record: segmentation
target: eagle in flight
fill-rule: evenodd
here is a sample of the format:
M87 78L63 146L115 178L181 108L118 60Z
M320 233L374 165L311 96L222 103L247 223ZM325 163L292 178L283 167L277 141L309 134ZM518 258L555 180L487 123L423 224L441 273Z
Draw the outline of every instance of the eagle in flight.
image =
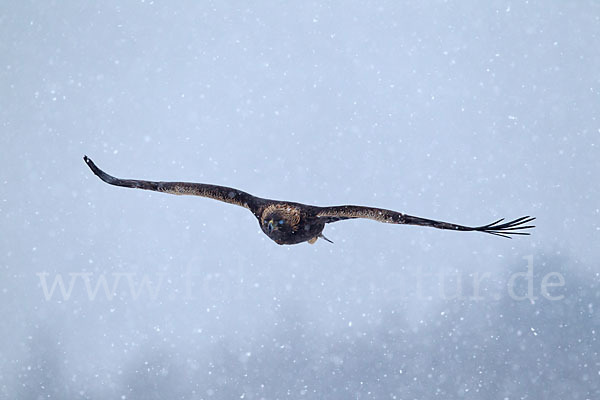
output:
M457 231L478 231L509 238L513 235L530 235L522 231L535 227L527 224L536 218L526 216L507 222L502 219L483 226L471 227L417 217L385 209L371 207L348 205L322 207L292 202L260 198L233 188L202 183L149 181L117 178L106 173L96 166L90 158L83 156L84 160L93 173L106 183L117 186L142 189L178 195L191 195L205 197L244 207L251 211L258 220L262 231L271 239L280 245L307 242L313 244L320 238L332 242L322 234L325 224L348 219L364 218L386 223L424 226Z

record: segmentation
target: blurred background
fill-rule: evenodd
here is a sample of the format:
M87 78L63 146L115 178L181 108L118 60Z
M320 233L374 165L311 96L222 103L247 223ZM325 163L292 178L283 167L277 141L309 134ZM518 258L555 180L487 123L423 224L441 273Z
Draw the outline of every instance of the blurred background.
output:
M442 398L511 399L550 398L590 399L600 397L599 325L600 153L600 7L597 2L450 1L310 2L145 2L18 1L5 4L0 20L0 227L0 354L0 397L26 399L228 399L327 398L382 399ZM197 197L180 197L108 186L92 175L81 158L85 154L113 176L138 179L192 181L232 186L259 196L321 205L360 204L392 209L418 216L470 225L529 215L538 217L533 235L509 240L477 233L461 233L359 220L329 224L323 233L335 242L279 246L262 234L254 216L243 208Z

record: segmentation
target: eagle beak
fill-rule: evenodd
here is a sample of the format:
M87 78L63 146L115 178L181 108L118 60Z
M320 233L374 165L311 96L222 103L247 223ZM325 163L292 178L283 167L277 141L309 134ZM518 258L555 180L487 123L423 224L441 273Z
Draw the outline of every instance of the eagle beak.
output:
M274 225L275 227L274 222L272 218L270 221L269 219L268 226L268 230L270 234L274 229Z

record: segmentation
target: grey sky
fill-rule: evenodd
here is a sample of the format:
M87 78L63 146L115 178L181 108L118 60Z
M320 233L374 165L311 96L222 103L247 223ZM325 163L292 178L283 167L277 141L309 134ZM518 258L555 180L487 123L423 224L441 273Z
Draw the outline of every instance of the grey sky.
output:
M600 168L600 6L595 2L418 2L259 2L251 6L238 2L22 2L8 2L0 18L0 148L0 219L1 335L0 398L268 398L594 398L599 396L598 316L600 213L598 175ZM205 199L179 197L107 186L91 174L81 158L85 153L110 174L125 178L195 181L233 186L259 196L323 205L360 204L393 209L415 215L471 225L527 215L538 217L533 236L506 240L489 235L380 224L370 221L346 221L327 226L324 233L335 242L280 247L267 239L248 210ZM564 285L546 288L554 301L543 296L542 281L549 272L564 278ZM59 278L74 285L65 297L58 286L50 297L43 289ZM508 293L526 294L530 283L534 299L516 300ZM514 274L526 272L531 259L533 275L509 281ZM96 286L103 278L114 293Z

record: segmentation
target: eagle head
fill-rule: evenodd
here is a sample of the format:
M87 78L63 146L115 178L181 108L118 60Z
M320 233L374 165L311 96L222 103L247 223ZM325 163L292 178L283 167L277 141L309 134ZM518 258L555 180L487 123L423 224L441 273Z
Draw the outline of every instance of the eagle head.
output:
M300 209L294 205L282 204L275 204L267 207L264 211L259 219L262 231L270 238L278 244L295 244L310 240L319 236L324 228L324 223L315 218L311 218L303 215Z

